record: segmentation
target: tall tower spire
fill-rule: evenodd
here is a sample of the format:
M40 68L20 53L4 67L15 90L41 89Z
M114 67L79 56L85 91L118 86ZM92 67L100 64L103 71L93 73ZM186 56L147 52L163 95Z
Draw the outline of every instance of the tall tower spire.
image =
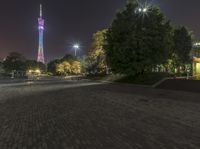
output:
M40 62L45 63L44 56L43 42L43 38L44 26L44 19L42 17L42 4L40 4L40 17L38 19L38 23L39 37L39 43L38 54L37 61Z
M42 18L42 4L40 4L40 18Z

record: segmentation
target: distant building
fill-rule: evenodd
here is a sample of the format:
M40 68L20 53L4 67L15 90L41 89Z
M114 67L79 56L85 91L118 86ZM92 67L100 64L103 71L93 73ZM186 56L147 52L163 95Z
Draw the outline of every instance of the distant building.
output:
M191 56L193 59L193 76L200 76L200 42L196 42L195 44L194 42L193 48L191 52Z

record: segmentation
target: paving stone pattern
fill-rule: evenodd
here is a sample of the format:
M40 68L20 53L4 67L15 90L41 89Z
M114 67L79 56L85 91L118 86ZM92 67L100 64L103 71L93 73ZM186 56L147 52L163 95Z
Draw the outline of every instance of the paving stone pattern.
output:
M200 95L188 93L179 93L168 91L155 90L147 88L128 85L107 84L73 88L53 90L24 95L21 93L0 103L0 149L200 149L200 103L197 99ZM23 90L23 87L18 87L19 92Z

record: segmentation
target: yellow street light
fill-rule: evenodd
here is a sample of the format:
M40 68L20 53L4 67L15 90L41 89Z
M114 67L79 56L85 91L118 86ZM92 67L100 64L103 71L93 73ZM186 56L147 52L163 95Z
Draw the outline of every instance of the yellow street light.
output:
M38 69L34 71L37 73L40 74L42 72Z

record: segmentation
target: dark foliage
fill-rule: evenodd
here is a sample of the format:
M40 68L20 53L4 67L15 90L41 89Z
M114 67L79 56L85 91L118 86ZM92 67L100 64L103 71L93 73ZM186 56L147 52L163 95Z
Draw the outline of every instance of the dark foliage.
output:
M173 51L173 55L175 60L178 66L179 65L186 64L192 61L191 60L191 59L189 55L191 50L192 50L192 40L191 36L188 31L185 27L181 27L174 30L173 42L174 41Z
M171 27L169 22L165 20L164 16L157 7L148 7L147 12L143 13L138 11L139 6L136 1L132 0L131 2L127 4L125 9L117 14L116 18L113 22L107 33L106 38L107 42L105 46L107 61L113 72L131 75L141 74L146 72L150 72L152 68L160 64L164 63L167 59L169 54L169 50L171 45Z
M8 55L10 56L7 56L6 60L3 62L4 68L6 71L7 72L9 73L13 71L26 71L26 58L22 55L21 54L16 52L13 52Z

